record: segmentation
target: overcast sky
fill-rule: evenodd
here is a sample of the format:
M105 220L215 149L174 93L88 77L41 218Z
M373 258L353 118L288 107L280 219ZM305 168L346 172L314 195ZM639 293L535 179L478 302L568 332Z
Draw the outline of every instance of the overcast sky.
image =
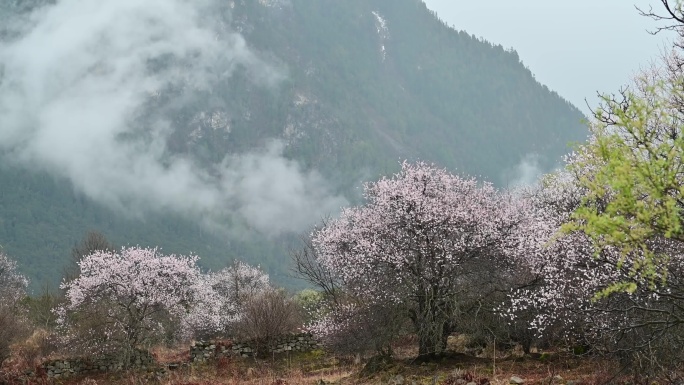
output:
M440 18L456 28L508 48L512 47L517 51L523 62L532 72L539 81L554 90L587 113L586 98L592 107L597 103L596 92L613 92L629 81L639 69L658 57L662 51L673 39L674 35L662 33L655 36L648 33L660 24L648 18L640 16L634 6L647 10L650 4L658 13L663 9L659 0L522 0L518 1L504 0L424 0L428 7L436 11Z

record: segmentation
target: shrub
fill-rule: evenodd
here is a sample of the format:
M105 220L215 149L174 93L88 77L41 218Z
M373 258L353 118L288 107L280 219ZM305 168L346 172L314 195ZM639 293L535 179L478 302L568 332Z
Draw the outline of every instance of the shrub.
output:
M243 338L253 340L257 345L258 354L264 353L266 349L272 346L277 337L287 333L296 331L301 324L300 310L295 301L288 297L282 290L270 289L247 298L244 303L237 326L238 335Z

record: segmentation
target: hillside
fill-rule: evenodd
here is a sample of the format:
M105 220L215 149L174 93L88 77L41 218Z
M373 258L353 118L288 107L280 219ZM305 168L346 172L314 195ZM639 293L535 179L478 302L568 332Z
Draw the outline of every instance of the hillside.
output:
M167 252L197 253L207 268L218 269L234 257L262 265L278 283L292 284L287 275L287 251L296 236L325 215L359 199L359 183L396 171L400 159L421 159L487 179L501 187L514 182L516 165L532 156L545 171L558 165L570 142L582 140L586 135L580 111L537 81L515 52L447 27L420 0L266 0L200 1L195 5L176 0L161 5L106 1L89 5L73 1L14 0L0 4L0 192L0 246L19 261L35 287L57 281L72 246L91 228L103 232L116 244L159 245ZM64 24L81 32L72 36Z

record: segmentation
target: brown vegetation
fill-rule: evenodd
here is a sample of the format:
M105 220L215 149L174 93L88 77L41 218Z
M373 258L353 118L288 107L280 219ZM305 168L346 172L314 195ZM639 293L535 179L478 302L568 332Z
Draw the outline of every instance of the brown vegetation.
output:
M29 384L56 383L70 385L93 385L104 384L127 385L140 384L169 385L235 385L239 384L260 385L338 384L343 385L359 384L430 385L458 385L472 382L478 385L507 385L513 375L524 379L526 385L541 384L557 385L568 384L579 384L586 385L639 383L635 379L627 376L617 362L598 357L576 356L569 352L556 351L523 355L520 345L516 349L494 352L490 346L478 357L452 351L430 362L418 362L415 358L418 352L414 341L409 338L394 346L395 358L384 362L373 371L368 372L368 362L373 361L371 356L358 360L351 356L340 356L320 351L272 356L267 359L243 358L224 358L200 364L184 365L163 374L151 369L144 371L126 371L52 380L39 376L27 380ZM187 359L187 349L156 348L155 352L160 361ZM651 384L669 384L665 377L653 380ZM0 384L20 383L19 380L11 381L0 378Z

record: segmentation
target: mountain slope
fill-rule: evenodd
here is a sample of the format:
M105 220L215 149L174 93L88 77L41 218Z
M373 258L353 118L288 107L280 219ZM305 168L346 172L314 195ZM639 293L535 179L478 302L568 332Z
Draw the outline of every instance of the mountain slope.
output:
M241 0L214 2L206 0L207 8L198 12L198 30L216 37L209 50L202 44L190 47L184 56L171 51L146 58L143 80L158 80L132 112L114 130L108 143L129 154L90 176L91 169L106 161L107 147L91 154L88 147L97 140L98 120L68 143L55 141L53 147L31 147L41 138L43 119L16 130L11 101L19 97L11 91L26 85L15 79L10 54L0 58L0 149L3 161L0 178L0 244L33 279L33 286L56 281L73 245L90 229L102 230L115 244L161 245L168 252L197 252L206 267L217 269L234 257L263 265L279 282L288 282L286 250L295 235L345 201L358 202L360 182L396 171L400 159L419 159L431 161L458 172L480 175L502 187L512 182L515 165L533 156L546 171L558 165L568 143L585 138L581 112L534 79L515 53L447 27L419 0ZM80 5L74 1L16 0L0 5L0 20L15 20L0 27L0 34L9 52L27 52L14 48L27 46L47 20L59 26L59 11ZM94 88L70 86L92 76L101 84L111 85L109 62L118 60L109 49L94 52L103 56L86 63L84 73L75 73L67 91ZM155 185L156 175L141 173L152 181L133 187L124 176L139 172L141 163L125 163L136 156L167 177ZM77 64L46 66L47 80L68 76ZM68 138L80 121L49 122ZM192 75L201 72L201 87L187 79L170 79L172 74ZM60 88L50 105L63 101L67 92ZM85 103L101 95L87 94L76 100ZM231 55L206 56L224 47ZM100 31L109 41L119 38L107 31ZM151 18L164 12L146 8ZM41 118L43 102L32 111ZM65 118L82 117L78 108ZM180 7L191 7L183 0L173 0ZM162 25L176 14L170 9ZM77 158L77 149L92 156ZM68 147L83 139L82 147ZM174 190L197 192L183 195ZM213 57L204 67L205 56Z

